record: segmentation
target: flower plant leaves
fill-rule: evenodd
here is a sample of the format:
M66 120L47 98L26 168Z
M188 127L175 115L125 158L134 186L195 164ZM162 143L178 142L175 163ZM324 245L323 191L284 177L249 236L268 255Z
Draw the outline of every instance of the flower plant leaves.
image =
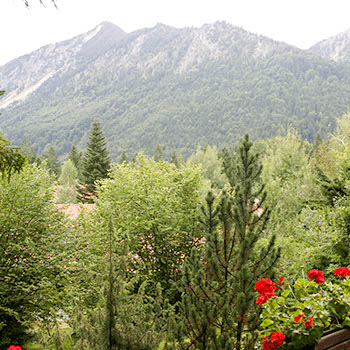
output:
M313 273L309 274L308 279L298 278L295 282L293 286L285 284L280 287L276 292L277 296L266 301L263 308L260 339L274 332L280 332L284 334L283 348L294 350L305 350L313 347L322 336L326 330L341 327L350 327L350 283L348 275L338 273L339 278L336 283L332 283L323 278L322 271L312 269ZM309 279L315 275L318 276L315 280ZM344 267L341 271L347 271Z

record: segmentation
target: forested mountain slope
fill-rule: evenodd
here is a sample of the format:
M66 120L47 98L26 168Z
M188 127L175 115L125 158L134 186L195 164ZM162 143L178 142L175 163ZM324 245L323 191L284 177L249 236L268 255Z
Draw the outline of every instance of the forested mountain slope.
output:
M220 145L237 141L244 132L249 131L253 138L274 136L282 126L293 125L305 139L312 140L318 132L325 137L334 128L335 118L347 111L350 101L350 68L289 45L247 32L222 21L196 28L186 28L178 29L160 24L154 27L127 34L111 23L104 23L87 33L61 43L47 46L0 67L0 87L8 92L0 102L0 128L6 133L8 138L18 143L25 137L31 141L37 152L45 151L53 145L61 155L69 152L72 142L83 148L93 118L99 117L109 144L112 156L115 160L124 149L130 156L142 149L151 154L158 142L167 156L175 149L182 149L184 157L194 150L199 142Z

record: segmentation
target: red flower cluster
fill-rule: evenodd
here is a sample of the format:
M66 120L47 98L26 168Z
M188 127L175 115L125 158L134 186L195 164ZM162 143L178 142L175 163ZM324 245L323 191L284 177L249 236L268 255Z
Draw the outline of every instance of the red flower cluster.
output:
M306 327L307 328L313 327L314 323L313 325L313 321L311 317L309 317L309 321L308 322L304 322L304 324Z
M6 350L22 350L21 346L18 346L12 345Z
M350 275L350 269L346 267L340 267L336 269L335 269L333 273L334 273L334 275L338 276L342 279L344 279L346 275Z
M301 314L297 315L294 319L294 322L298 323L301 319L301 321L306 327L307 328L313 327L313 321L311 317L309 317L309 321L305 322L306 317L305 314Z
M274 283L271 279L261 279L260 281L256 282L255 288L254 289L258 291L260 293L257 302L260 305L264 304L269 299L276 295L274 292L275 288L276 290L277 288Z
M277 348L275 347L279 347L282 345L284 338L285 340L285 336L283 333L276 331L270 335L270 339L267 339L269 338L265 336L263 342L263 349L265 350L269 350Z
M278 281L277 284L284 284L284 281L285 277L281 276Z
M318 283L324 283L325 281L323 274L323 272L319 270L315 269L309 271L307 276L308 276L310 280L313 280Z

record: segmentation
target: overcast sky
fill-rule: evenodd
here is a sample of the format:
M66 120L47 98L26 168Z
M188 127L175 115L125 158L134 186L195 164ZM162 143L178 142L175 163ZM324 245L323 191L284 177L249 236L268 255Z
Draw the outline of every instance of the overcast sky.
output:
M317 42L344 31L350 29L350 0L213 0L121 0L57 0L58 9L54 8L48 0L43 0L47 3L45 8L38 5L39 0L29 0L31 8L27 9L22 0L0 0L0 65L4 64L12 59L35 50L44 45L67 39L91 29L103 21L110 21L117 25L125 31L129 32L146 27L152 27L159 22L177 27L193 26L198 27L206 23L210 23L220 20L224 20L232 24L240 26L247 30L306 49Z

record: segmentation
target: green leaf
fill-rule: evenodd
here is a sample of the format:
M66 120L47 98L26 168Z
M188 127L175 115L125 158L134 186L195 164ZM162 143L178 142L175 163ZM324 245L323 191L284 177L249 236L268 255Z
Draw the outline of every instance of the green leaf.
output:
M271 308L275 310L277 310L279 306L277 302L273 301L269 304L271 304Z
M275 323L273 322L275 321L273 321L269 319L265 319L261 324L261 327L266 328Z
M291 291L286 289L286 291L285 289L281 295L286 298L290 295Z

